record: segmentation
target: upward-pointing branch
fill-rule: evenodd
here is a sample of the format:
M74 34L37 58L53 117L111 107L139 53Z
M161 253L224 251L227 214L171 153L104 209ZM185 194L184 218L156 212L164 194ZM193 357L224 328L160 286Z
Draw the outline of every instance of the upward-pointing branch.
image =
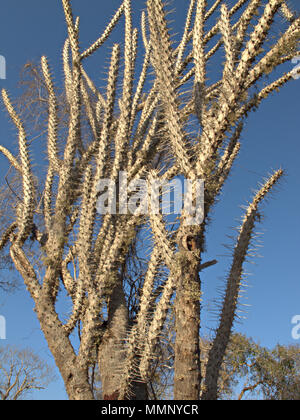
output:
M258 213L258 206L270 190L276 184L283 174L283 170L279 170L274 173L257 193L247 210L242 224L234 251L231 269L227 281L227 285L220 318L220 323L211 349L209 355L206 369L205 388L202 399L209 400L216 400L218 392L218 382L219 372L230 337L236 313L241 283L242 270L250 243Z

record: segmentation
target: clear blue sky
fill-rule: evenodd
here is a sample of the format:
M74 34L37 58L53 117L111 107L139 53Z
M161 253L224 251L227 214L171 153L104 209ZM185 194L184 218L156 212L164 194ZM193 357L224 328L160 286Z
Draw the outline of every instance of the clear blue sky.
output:
M251 305L247 310L246 319L237 326L238 330L260 341L262 345L273 346L278 343L284 344L295 343L291 337L292 317L300 313L299 251L300 247L300 225L299 221L300 189L299 156L300 152L300 79L291 82L278 93L274 94L262 104L258 112L251 114L243 132L241 154L235 165L231 176L225 187L221 203L215 208L213 220L209 229L207 257L220 260L217 265L208 269L203 277L205 314L204 318L206 334L214 326L213 299L217 296L216 291L224 282L224 274L229 267L230 259L223 245L232 243L226 236L234 234L232 227L237 226L241 211L239 207L252 197L252 190L271 170L280 167L286 169L286 177L264 207L265 218L257 230L264 233L261 238L264 247L259 251L263 258L252 258L256 265L248 264L246 268L251 274L248 278L249 287L243 302ZM29 60L39 60L42 55L47 55L59 84L62 73L61 50L66 34L61 2L50 0L11 0L2 5L0 17L0 55L5 56L7 64L7 80L0 80L0 87L6 87L13 97L18 93L16 87L22 66ZM41 333L33 311L33 304L24 288L12 296L0 295L0 314L5 316L7 321L7 341L0 341L0 345L17 344L23 347L30 346L43 357L53 364L47 345ZM101 1L97 0L73 0L74 15L81 15L81 47L86 47L98 37L114 10L118 8L120 0ZM108 63L108 50L105 46L91 61L89 66L97 84L102 87ZM0 143L13 149L16 145L15 133L1 104L0 121ZM33 394L35 399L66 399L62 383L59 378L47 391ZM173 4L177 11L172 17L174 32L182 31L185 0L174 0ZM135 13L134 24L139 25L139 13L144 5L144 0L133 0ZM5 159L0 155L1 177L8 168ZM121 30L117 29L108 45L121 38ZM299 0L295 0L290 3L300 10ZM288 62L283 69L288 72L293 65Z

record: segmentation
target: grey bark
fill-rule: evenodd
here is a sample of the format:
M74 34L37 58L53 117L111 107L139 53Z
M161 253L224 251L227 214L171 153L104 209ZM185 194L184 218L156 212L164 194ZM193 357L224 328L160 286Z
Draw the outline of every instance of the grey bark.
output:
M99 349L98 357L100 373L102 385L102 395L104 400L117 400L119 396L120 377L125 360L126 352L126 338L129 326L128 310L122 283L119 279L112 292L109 300L108 315L108 322L107 329L100 344ZM147 388L146 384L133 381L130 385L130 395L127 399L136 400L147 400Z
M198 400L200 395L201 378L199 333L200 325L200 298L201 292L199 272L200 263L199 252L195 249L186 249L180 245L178 262L179 264L179 283L177 287L175 307L176 307L176 328L174 378L174 398L179 400Z

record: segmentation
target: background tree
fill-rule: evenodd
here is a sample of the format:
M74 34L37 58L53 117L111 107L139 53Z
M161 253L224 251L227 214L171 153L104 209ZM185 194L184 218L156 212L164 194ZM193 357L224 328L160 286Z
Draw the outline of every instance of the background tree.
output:
M219 398L225 400L257 399L264 400L299 400L299 375L300 345L283 345L277 344L274 348L270 349L262 346L251 338L239 333L235 333L231 336L220 371L218 380ZM171 328L168 334L164 334L156 361L153 365L154 372L149 388L149 397L154 400L168 400L173 393L174 381L173 371L174 359L174 332ZM205 370L209 352L212 342L208 339L202 338L200 342L201 355L202 377L205 378Z
M175 305L174 394L176 399L216 399L218 395L218 379L235 318L243 271L243 267L256 224L260 219L260 203L284 173L281 169L274 172L259 189L245 213L234 250L217 331L207 358L205 378L201 379L200 346L199 342L201 286L199 273L217 261L202 261L210 213L238 155L244 118L267 97L293 78L292 70L266 86L260 86L264 76L292 58L297 52L300 30L300 20L288 8L284 0L237 0L231 8L217 0L209 8L205 0L191 1L182 38L176 48L171 42L164 3L160 0L147 0L147 14L142 12L141 29L145 53L141 71L135 84L138 32L132 25L131 0L124 0L102 35L84 52L79 49L79 19L73 19L70 0L62 0L68 32L63 51L64 93L55 88L46 56L41 59L44 89L46 93L48 164L43 174L34 175L25 120L3 89L2 95L5 106L18 131L19 157L1 146L2 151L22 179L22 192L15 209L13 221L3 232L0 248L7 249L34 301L38 320L63 379L70 399L94 399L90 368L97 362L100 370L103 399L130 398L145 399L159 342L172 305ZM163 182L179 177L191 180L193 185L190 206L197 200L196 181L204 180L204 217L192 221L187 207L173 223L162 214L149 211L126 212L123 195L116 200L116 211L100 215L97 211L99 179L108 178L116 184L118 193L124 180L119 174L126 172L128 181L147 181L142 184L143 200L133 188L129 197L136 206L148 209L145 198L151 193L149 185L153 179ZM84 70L84 61L100 48L123 14L125 18L123 55L119 44L113 45L105 92L100 92ZM284 15L283 32L277 31L273 45L268 39L274 20L280 13ZM220 58L215 83L209 83L207 68L213 56ZM63 296L72 308L71 314L59 313L56 303L59 296ZM137 259L143 268L136 273L130 268ZM27 252L29 239L34 253ZM73 339L76 330L79 337L78 344ZM63 114L59 98L64 97ZM158 203L162 195L160 190L156 197ZM143 243L142 252L138 246L141 239ZM212 15L217 17L216 23L212 23Z
M0 394L1 400L15 400L28 399L28 397L33 390L38 390L45 389L55 378L53 373L49 366L30 350L28 349L22 350L9 346L0 347Z
M240 399L249 398L256 398L268 400L299 400L300 396L299 391L300 370L299 372L300 350L299 345L291 345L285 346L277 344L273 349L268 349L259 345L250 338L240 334L234 334L231 339L224 361L224 373L223 378L226 379L220 387L223 391L223 399L227 397ZM235 398L236 392L234 389L241 389Z

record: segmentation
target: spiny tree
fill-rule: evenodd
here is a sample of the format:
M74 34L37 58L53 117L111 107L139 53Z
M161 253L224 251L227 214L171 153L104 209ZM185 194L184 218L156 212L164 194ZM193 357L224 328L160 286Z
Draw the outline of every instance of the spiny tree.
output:
M131 0L124 0L102 34L90 47L81 52L79 40L79 18L74 19L70 0L62 0L68 33L63 52L65 110L68 118L67 128L61 123L58 96L46 56L41 58L41 69L47 94L48 121L47 140L48 163L45 178L34 176L26 127L6 91L2 90L4 104L18 131L19 155L15 155L1 145L1 150L22 178L22 196L17 205L14 221L5 230L0 241L0 248L9 247L10 255L34 301L36 315L62 377L70 399L94 399L90 372L97 359L104 399L145 399L158 344L171 307L175 303L176 330L174 374L174 395L176 399L217 399L219 373L236 314L244 262L259 214L260 203L284 173L280 168L263 184L246 211L235 245L219 323L205 369L205 378L201 378L199 335L201 290L199 273L217 261L202 262L202 258L210 213L238 155L243 123L249 112L293 77L292 71L262 88L260 83L264 76L296 55L300 31L300 19L291 12L284 0L238 0L231 8L222 0L217 0L210 5L204 0L190 0L183 36L177 46L172 43L163 0L147 0L147 10L141 15L141 31L145 53L141 71L135 84L138 32L132 25ZM151 191L151 181L166 182L178 177L191 180L190 200L178 219L170 226L168 217L148 207L150 202L161 200L162 190ZM105 92L99 91L84 69L85 61L103 45L123 15L125 19L123 55L119 44L113 45ZM99 181L108 177L120 192L125 174L128 182L144 181L143 197L137 198L133 189L129 195L137 211L128 213L126 197L118 194L115 211L98 215ZM188 210L198 204L198 179L204 180L204 220L192 218ZM280 14L285 17L284 30L264 52L275 19ZM219 80L209 84L208 71L210 60L221 52ZM72 305L71 315L59 314L56 304L58 297L66 294ZM145 272L132 273L132 262L140 259L138 247L139 239L144 240L143 257ZM25 249L30 237L43 263L42 271ZM74 344L73 335L76 327L79 333L79 345ZM109 185L107 194L108 202L113 196L113 188ZM41 190L43 199L41 204L39 198ZM214 15L217 23L211 23Z

